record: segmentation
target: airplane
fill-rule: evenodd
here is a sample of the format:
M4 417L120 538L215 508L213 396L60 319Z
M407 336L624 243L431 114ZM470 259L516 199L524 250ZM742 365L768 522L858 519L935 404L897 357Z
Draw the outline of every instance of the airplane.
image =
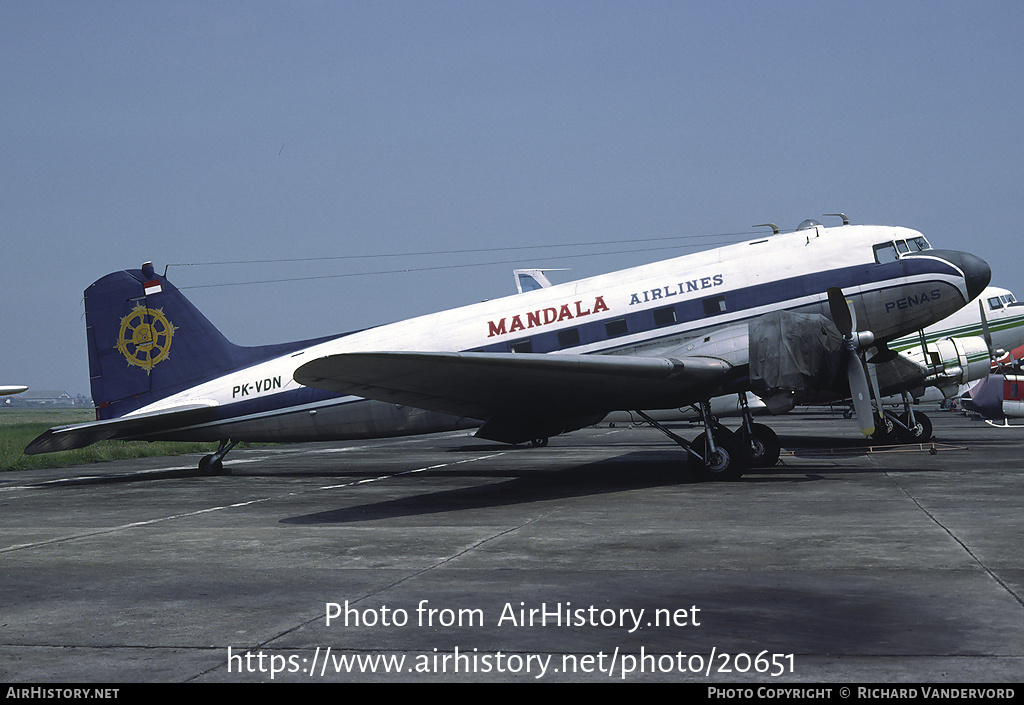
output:
M1020 427L1009 424L1009 418L1024 418L1024 374L993 373L973 387L961 397L961 403L964 409L979 415L989 424L998 427ZM1002 424L993 423L998 421Z
M998 351L1002 353L993 361L990 374L972 387L962 386L963 392L958 399L962 409L976 415L995 427L1017 427L1009 424L1009 418L1024 417L1024 344L1008 352ZM1023 306L1011 297L1008 302L1004 296L1001 301L1011 306ZM992 299L988 299L990 305L994 303Z
M545 444L551 436L592 425L612 411L706 406L712 397L753 391L771 407L821 398L854 397L859 426L866 435L874 431L863 352L940 320L976 297L991 280L989 264L967 252L933 249L922 233L902 227L851 225L844 215L842 227L807 220L797 230L353 332L284 344L248 347L231 344L149 261L139 269L113 272L84 291L91 383L98 421L50 429L28 444L26 455L75 448L106 439L219 441L218 450L200 460L202 472L221 472L223 457L240 441L303 441L395 436L476 427L476 437L500 442ZM734 480L742 475L750 449L779 442L771 429L746 418L735 435L704 412L704 432L690 442L656 425L682 448L700 480ZM779 346L785 347L790 365L780 367ZM897 255L897 242L913 249Z
M21 393L27 390L29 387L22 385L4 385L0 387L0 395L12 395Z

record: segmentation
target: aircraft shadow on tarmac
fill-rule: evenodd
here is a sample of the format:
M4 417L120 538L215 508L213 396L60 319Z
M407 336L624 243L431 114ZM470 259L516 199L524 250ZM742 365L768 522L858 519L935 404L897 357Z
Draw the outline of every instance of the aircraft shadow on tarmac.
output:
M521 467L510 478L508 470L490 474L486 470L463 468L445 468L420 474L427 489L431 477L442 478L506 476L505 480L478 486L430 491L402 498L354 505L280 520L285 524L343 524L531 503L665 486L686 485L696 488L706 484L697 481L690 471L681 465L679 450L666 451L651 450L628 453L594 463L559 469ZM804 464L798 469L781 465L771 468L750 469L738 482L728 483L733 486L751 482L801 482L820 481L831 472L848 472L848 468L836 468L834 459L819 466ZM866 472L885 472L876 467Z
M533 469L529 466L521 467L510 477L509 471L498 471L494 476L508 479L482 485L435 491L402 498L345 507L281 520L285 524L330 524L359 522L520 504L692 482L691 476L679 467L678 460L667 454L646 451L629 454L595 463L560 469ZM444 469L421 473L417 476L427 489L430 478L484 477L490 474L478 469Z
M206 477L196 468L176 468L164 470L127 470L109 474L74 477L38 481L27 485L36 488L53 488L96 485L110 485L180 479Z
M421 496L335 511L338 517L327 521L344 522L448 511L483 506L493 506L599 493L614 492L663 485L699 484L691 472L682 465L680 449L667 442L663 448L634 452L596 463L558 470L520 468L515 471L444 468L435 472L442 477L478 476L499 477L513 475L506 482L471 488L438 492L445 506L435 509L410 509L423 501ZM785 456L772 468L749 468L738 482L803 482L821 479L829 473L880 472L877 468L836 467L836 460L867 454L867 449L862 439L779 435ZM36 488L124 484L184 479L201 482L212 477L192 466L167 469L127 469L109 473L40 481L30 484ZM228 466L224 474L242 479L251 475L320 476L334 478L371 478L380 475L379 470L348 466L313 470L297 467L283 472L254 465ZM535 451L527 447L514 448L504 444L465 443L449 447L446 452L456 454L495 451L557 452L557 447ZM803 459L822 458L822 466L801 465L799 469L787 465L786 451L792 451ZM935 471L934 463L923 459L921 471ZM182 465L192 465L192 456L181 456ZM480 504L482 496L491 498ZM305 523L298 520L287 520L291 523Z

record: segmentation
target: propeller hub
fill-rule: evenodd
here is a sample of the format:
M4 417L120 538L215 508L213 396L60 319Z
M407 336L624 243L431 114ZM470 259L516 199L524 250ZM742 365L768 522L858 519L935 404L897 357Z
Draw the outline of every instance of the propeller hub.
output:
M870 331L855 331L853 334L856 346L862 349L871 346L875 340L875 335Z

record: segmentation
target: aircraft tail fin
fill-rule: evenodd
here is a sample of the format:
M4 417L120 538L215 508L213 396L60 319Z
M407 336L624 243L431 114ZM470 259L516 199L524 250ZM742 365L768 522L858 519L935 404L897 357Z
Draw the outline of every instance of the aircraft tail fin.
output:
M85 302L91 389L99 420L116 418L170 395L228 372L263 360L289 346L243 347L232 343L165 277L157 274L150 262L140 269L115 272L96 281L85 292Z

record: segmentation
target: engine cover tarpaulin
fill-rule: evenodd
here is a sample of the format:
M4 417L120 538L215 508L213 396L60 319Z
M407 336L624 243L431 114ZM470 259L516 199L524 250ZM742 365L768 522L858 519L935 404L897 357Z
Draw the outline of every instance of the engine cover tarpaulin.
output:
M767 314L749 323L749 373L752 390L756 392L787 390L833 389L842 364L844 351L844 340L835 325L828 317L820 314L803 314L781 311Z

